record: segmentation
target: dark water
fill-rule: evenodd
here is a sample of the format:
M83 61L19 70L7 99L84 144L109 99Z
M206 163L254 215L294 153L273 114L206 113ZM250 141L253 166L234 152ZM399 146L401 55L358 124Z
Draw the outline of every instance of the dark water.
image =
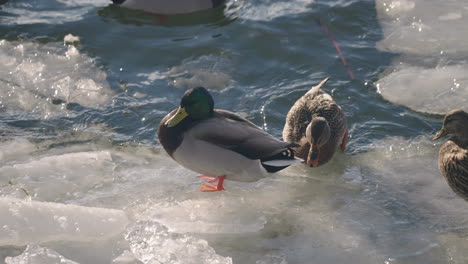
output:
M318 1L302 5L304 11L272 18L265 15L258 21L243 18L242 2L232 4L229 9L218 8L189 15L171 16L159 26L151 16L138 12L125 10L113 5L92 8L76 21L64 23L14 25L1 25L0 32L6 40L31 40L42 43L62 41L64 35L71 33L83 39L77 49L95 59L98 66L107 73L111 89L117 93L112 104L99 111L78 107L74 120L59 118L45 122L33 122L25 128L31 130L49 126L51 122L67 129L75 123L84 121L86 125L104 122L118 134L128 140L152 142L156 131L155 125L167 111L175 108L184 89L175 89L170 75L141 85L143 78L137 74L156 72L166 72L172 68L193 62L195 68L219 71L227 76L229 82L211 85L223 91L213 91L217 107L245 113L249 119L260 125L264 123L270 133L280 137L285 115L291 104L308 89L328 75L332 78L325 89L333 94L338 103L346 110L351 128L350 152L373 140L388 136L412 136L434 132L436 126L433 119L388 103L377 94L374 83L389 65L394 55L376 50L375 43L383 37L376 16L374 1L349 1L343 2ZM60 12L71 7L51 1L33 1L28 3L28 9L37 12L48 10ZM356 79L351 81L331 40L318 24L318 20L325 25L337 41ZM155 103L142 103L135 107L129 107L129 100L135 92L146 94L148 98L162 99ZM10 1L4 5L7 12L9 8L21 8L27 4L23 1ZM2 21L15 20L15 17L4 12ZM137 117L145 118L146 122L138 122ZM134 113L129 116L125 110ZM189 83L182 88L191 87Z
M51 242L42 244L79 263L109 263L127 249L143 263L214 263L214 257L230 258L236 263L467 263L466 214L456 209L467 205L450 191L438 173L436 164L437 146L428 140L440 126L441 116L421 113L385 100L377 91L376 82L395 68L394 63L399 54L377 49L376 44L384 38L375 1L367 0L343 1L278 1L231 1L221 7L192 14L169 16L161 23L147 13L122 9L105 1L0 0L0 37L6 41L0 46L0 58L4 66L0 85L0 139L5 150L1 152L0 179L20 184L31 193L34 200L113 208L126 211L130 220L126 238L116 238L95 246L101 254L82 244ZM157 126L166 113L178 106L180 98L187 88L203 85L211 90L216 107L240 113L275 136L280 137L287 111L298 98L325 77L331 77L325 88L347 113L350 137L347 153L338 153L331 163L312 172L302 167L292 168L285 178L277 177L249 185L232 183L232 191L208 197L197 192L194 176L161 154L156 136ZM55 75L65 77L69 74L72 82L91 79L106 92L107 100L57 96ZM95 151L108 151L113 159L96 165L59 165L68 153L86 153ZM159 234L178 244L197 245L198 254L178 253L177 246L165 244L172 255L171 261L150 250L141 250L136 245L145 242L153 248L161 247ZM65 54L73 51L63 44L64 36L71 33L81 39L74 44L79 54L76 62L63 62L62 58L48 58L49 54ZM170 230L145 234L137 233L139 226L153 227L165 224ZM330 36L336 40L355 78L351 79ZM18 255L23 251L5 245L0 252L4 257ZM183 235L209 243L205 246L179 238ZM70 183L48 183L56 178L77 178ZM5 187L1 196L21 196ZM39 82L29 81L39 75L50 76ZM208 232L202 228L204 222L216 227ZM17 47L22 44L27 56L21 57ZM18 59L17 65L11 62L11 57ZM218 208L218 216L209 209ZM49 191L49 184L59 187ZM229 259L222 259L219 263L229 263ZM44 181L35 180L35 173ZM329 30L329 36L320 25Z

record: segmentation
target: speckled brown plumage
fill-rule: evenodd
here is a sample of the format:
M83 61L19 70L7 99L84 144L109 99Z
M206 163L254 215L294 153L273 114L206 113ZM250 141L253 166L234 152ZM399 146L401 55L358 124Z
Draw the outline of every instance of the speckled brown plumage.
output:
M438 166L440 171L453 191L463 198L468 201L468 114L461 110L451 110L445 117L443 127L434 138L435 140L452 133L454 135L442 145L439 152Z
M319 165L326 163L331 159L336 149L342 142L347 130L347 122L346 117L340 106L336 103L330 95L320 89L330 78L326 78L319 84L311 89L304 95L298 99L287 114L285 126L283 130L283 140L301 145L295 151L296 157L306 159L310 149L310 145L305 136L307 127L314 117L322 117L326 119L330 128L330 138L322 148L320 152Z

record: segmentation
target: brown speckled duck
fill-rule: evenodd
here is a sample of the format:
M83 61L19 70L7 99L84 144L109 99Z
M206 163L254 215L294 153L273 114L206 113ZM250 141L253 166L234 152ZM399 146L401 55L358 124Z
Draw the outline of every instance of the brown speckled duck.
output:
M308 91L305 95L298 99L287 114L285 126L283 130L283 140L301 145L294 149L296 157L304 159L308 166L315 167L322 165L329 161L332 157L337 147L340 146L343 151L346 149L347 138L348 134L346 117L340 106L336 103L330 95L320 89L327 82L329 78L325 78L322 82Z
M450 139L441 146L439 153L438 165L441 173L445 178L453 191L463 198L468 201L468 113L458 109L456 109L447 113L444 119L442 128L435 136L432 140L436 140L449 134L453 135Z
M215 109L213 99L209 92L202 86L186 91L181 100L180 107L167 114L160 123L158 131L159 141L168 154L177 162L187 168L202 174L200 177L209 181L201 185L200 190L207 192L224 190L223 185L224 179L245 182L257 181L271 173L279 171L300 160L295 159L291 147L297 145L281 141L273 137L251 122L231 112L225 110Z

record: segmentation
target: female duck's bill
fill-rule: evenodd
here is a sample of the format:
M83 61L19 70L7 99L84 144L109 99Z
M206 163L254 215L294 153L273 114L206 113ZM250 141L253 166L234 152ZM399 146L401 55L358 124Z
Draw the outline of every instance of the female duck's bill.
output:
M186 14L204 10L217 7L223 4L226 0L112 0L114 3L126 8L143 11L154 14L163 15Z
M188 169L203 174L199 177L209 181L201 186L200 191L219 191L224 189L223 185L224 179L237 181L250 182L256 181L272 173L279 171L300 160L294 158L292 147L297 145L278 140L251 122L231 112L214 108L214 103L210 94L205 88L197 87L186 92L182 98L179 107L168 114L161 120L158 130L159 141L168 154L177 162Z

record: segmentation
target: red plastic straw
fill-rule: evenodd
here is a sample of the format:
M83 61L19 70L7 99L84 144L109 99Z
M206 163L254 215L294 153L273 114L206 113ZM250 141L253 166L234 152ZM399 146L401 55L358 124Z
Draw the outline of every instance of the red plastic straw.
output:
M355 79L354 75L351 70L351 69L348 64L346 59L343 54L337 42L331 33L325 25L321 23L320 19L316 19L316 21L318 24L327 35L332 42L334 46L341 58L341 60L347 71L349 75L351 80L353 80Z

